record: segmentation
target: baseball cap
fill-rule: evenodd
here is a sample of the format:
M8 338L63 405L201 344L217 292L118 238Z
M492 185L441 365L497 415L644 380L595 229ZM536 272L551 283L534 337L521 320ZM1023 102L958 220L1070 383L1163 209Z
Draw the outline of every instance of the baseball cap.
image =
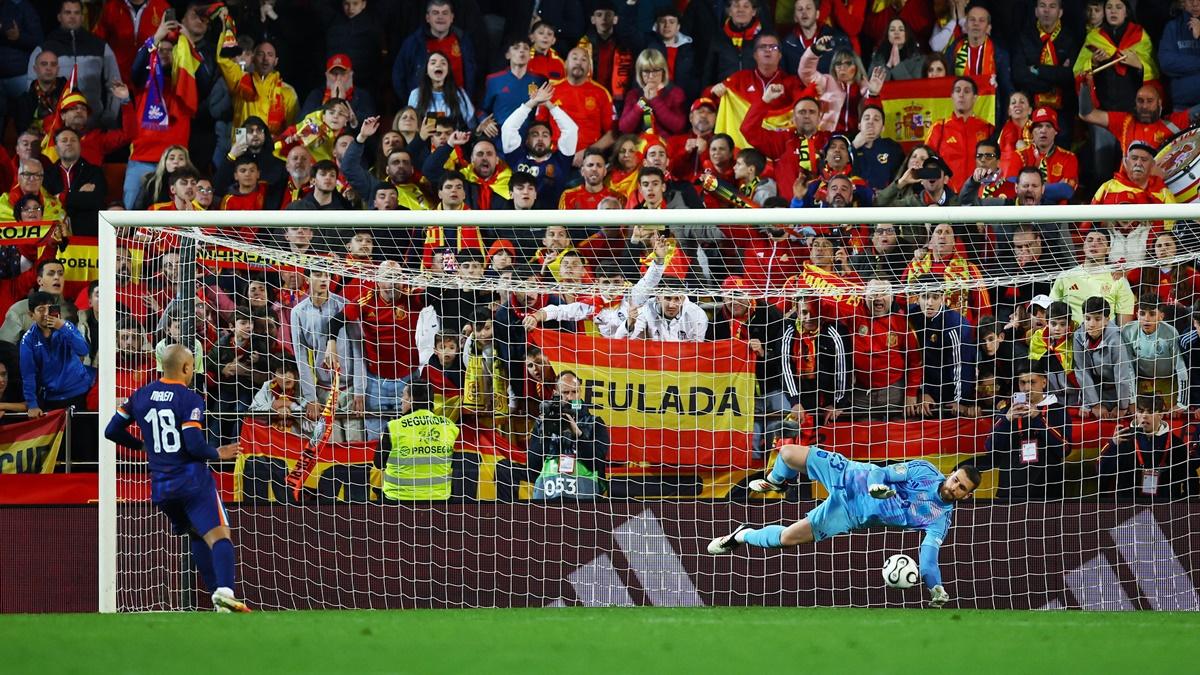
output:
M1156 151L1155 147L1145 140L1136 139L1131 141L1126 151L1127 155L1135 149L1140 149L1145 151L1152 155L1154 155Z
M1051 124L1055 131L1059 131L1058 119L1055 111L1046 107L1039 107L1034 112L1031 119L1032 124L1047 123Z
M1052 301L1050 297L1044 294L1040 294L1033 297L1030 301L1030 306L1037 306L1048 310Z
M718 107L714 99L708 96L701 96L694 101L690 107L690 111L695 111L701 107L708 107L715 112Z
M940 156L934 155L926 159L923 164L923 168L937 168L941 170L944 175L948 178L953 176L953 172L944 160Z
M352 63L350 57L343 53L339 53L331 56L327 61L325 71L329 72L335 69L352 70Z
M752 289L752 285L746 277L741 275L731 275L726 278L722 284L722 290L727 291L743 291Z

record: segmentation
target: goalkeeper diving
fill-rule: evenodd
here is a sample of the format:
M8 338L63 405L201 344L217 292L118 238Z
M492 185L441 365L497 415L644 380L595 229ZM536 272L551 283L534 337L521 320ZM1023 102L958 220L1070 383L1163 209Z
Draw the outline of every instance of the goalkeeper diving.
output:
M973 466L962 466L946 477L927 461L917 460L882 467L850 460L838 453L804 445L786 445L781 448L771 471L764 478L751 481L749 487L754 493L786 490L787 483L802 473L819 482L829 491L829 497L791 526L771 525L756 529L743 523L730 534L711 540L707 551L715 555L726 554L743 544L768 548L781 548L821 541L839 534L875 526L887 526L924 530L925 536L920 547L920 568L922 577L931 594L930 606L941 607L951 598L944 588L938 564L938 554L949 528L955 504L967 498L981 483L981 475Z

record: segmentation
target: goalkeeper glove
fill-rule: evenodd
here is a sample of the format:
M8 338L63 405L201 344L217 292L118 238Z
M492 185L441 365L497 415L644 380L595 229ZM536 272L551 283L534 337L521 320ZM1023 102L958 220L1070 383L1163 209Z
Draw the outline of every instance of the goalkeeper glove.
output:
M873 484L868 487L868 491L871 496L877 499L887 499L896 495L896 490L885 484Z
M930 606L934 608L940 608L948 602L950 601L950 596L942 585L936 585L931 590Z

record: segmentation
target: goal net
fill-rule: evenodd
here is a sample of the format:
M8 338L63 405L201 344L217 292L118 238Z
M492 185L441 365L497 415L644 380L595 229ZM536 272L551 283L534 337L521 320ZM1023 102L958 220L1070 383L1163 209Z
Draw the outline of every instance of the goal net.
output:
M205 398L204 430L212 446L240 443L239 458L212 466L236 547L238 594L263 609L650 605L921 606L927 590L886 588L879 569L892 553L919 558L922 531L872 527L784 551L743 546L724 558L707 555L708 542L740 525L790 525L833 494L832 506L853 498L854 487L803 475L777 492L752 491L785 444L807 444L881 466L923 459L947 477L969 464L984 476L973 496L957 505L938 562L955 607L1198 610L1195 561L1200 540L1200 462L1192 422L1200 405L1197 207L1171 206L695 211L101 214L102 298L101 419L139 387L162 376L162 354L177 343L194 353L193 388ZM207 608L187 545L151 502L146 457L101 440L101 608L107 612Z

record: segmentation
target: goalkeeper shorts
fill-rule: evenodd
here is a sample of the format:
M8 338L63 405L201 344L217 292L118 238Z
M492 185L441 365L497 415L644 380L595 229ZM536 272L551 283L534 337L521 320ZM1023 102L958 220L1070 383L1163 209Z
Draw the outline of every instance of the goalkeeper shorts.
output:
M853 530L857 522L852 513L852 507L843 488L848 469L852 470L864 465L849 460L839 453L819 449L814 446L809 453L806 463L806 469L808 476L822 484L830 494L828 498L805 515L812 527L815 541L819 541ZM869 471L871 465L865 465Z

